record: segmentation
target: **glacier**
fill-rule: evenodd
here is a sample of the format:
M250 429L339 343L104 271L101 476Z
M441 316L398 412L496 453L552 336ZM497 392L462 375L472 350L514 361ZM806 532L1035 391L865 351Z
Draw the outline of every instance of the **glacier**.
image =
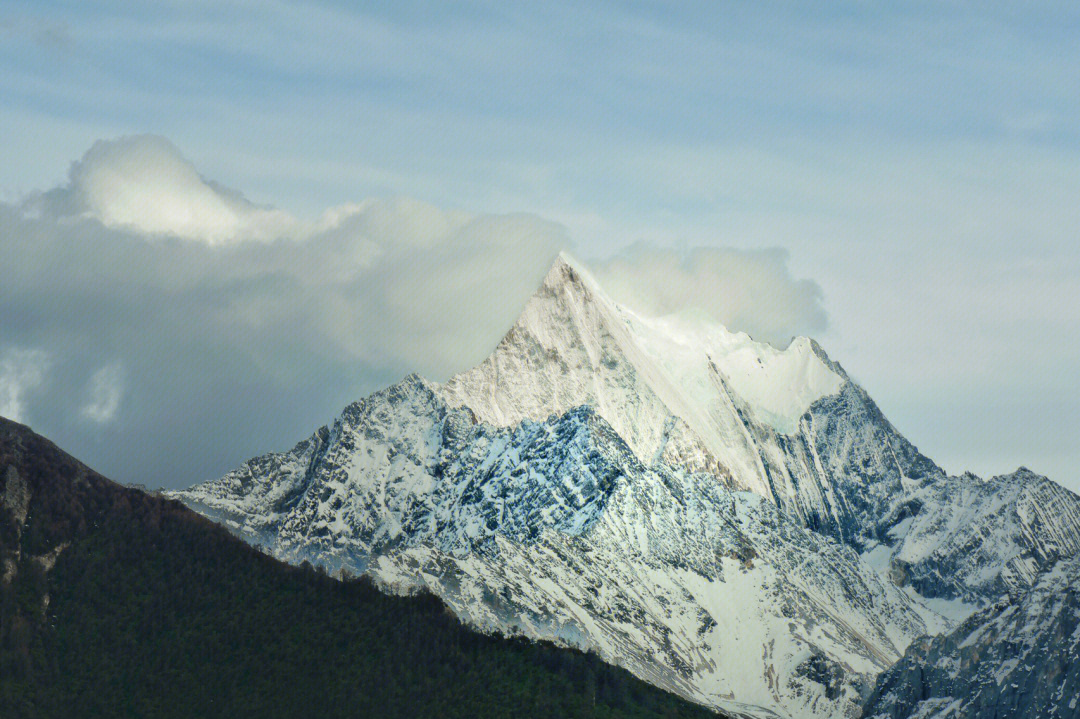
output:
M439 385L414 375L347 407L337 419L288 451L256 458L223 477L171 494L287 562L311 561L344 573L367 573L389 592L432 591L477 629L552 640L591 651L651 682L735 716L856 717L876 681L919 637L944 633L1006 594L1026 591L1051 567L1080 548L1080 498L1027 469L1000 478L950 477L899 434L867 395L811 338L796 338L782 350L712 323L677 316L648 318L612 301L583 267L563 254L487 360Z

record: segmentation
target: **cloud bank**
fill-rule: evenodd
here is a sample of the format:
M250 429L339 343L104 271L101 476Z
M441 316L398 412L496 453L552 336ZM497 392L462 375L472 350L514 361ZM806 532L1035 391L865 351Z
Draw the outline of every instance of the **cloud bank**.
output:
M747 250L728 248L698 248L683 252L637 244L610 259L593 262L593 273L612 298L646 314L659 315L697 310L731 329L744 331L753 337L783 347L794 337L823 331L827 325L827 316L822 303L822 291L815 281L794 279L789 272L787 251L781 249Z
M215 476L255 454L288 446L352 401L414 370L438 381L483 359L510 326L560 250L571 244L562 226L531 215L487 215L448 211L411 199L378 199L332 208L312 223L257 205L203 177L166 140L145 136L98 143L72 167L68 184L0 210L0 413L25 421L110 476L153 486L183 486ZM601 280L623 301L661 314L694 306L733 326L767 338L783 338L824 325L817 285L791 279L783 253L699 250L683 255L638 246L624 255L594 263Z

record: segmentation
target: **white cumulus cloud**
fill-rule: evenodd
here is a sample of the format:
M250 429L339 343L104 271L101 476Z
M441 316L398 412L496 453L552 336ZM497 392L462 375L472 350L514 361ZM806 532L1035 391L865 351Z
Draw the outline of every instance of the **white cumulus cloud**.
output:
M71 165L68 184L33 199L31 205L40 212L55 217L91 217L110 227L126 228L149 234L169 235L216 244L245 239L266 240L296 233L300 224L287 213L254 205L239 193L204 179L168 139L152 135L132 135L113 140L98 141L80 160Z

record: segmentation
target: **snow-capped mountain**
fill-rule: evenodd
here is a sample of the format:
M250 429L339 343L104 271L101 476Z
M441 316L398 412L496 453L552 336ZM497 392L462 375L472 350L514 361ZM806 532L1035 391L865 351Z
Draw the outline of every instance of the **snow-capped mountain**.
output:
M730 712L797 717L854 715L879 672L892 664L918 635L943 631L1002 592L1030 586L1040 570L1080 547L1080 498L1025 470L1003 478L949 477L894 430L865 393L811 339L797 338L783 351L713 324L676 317L648 318L615 303L569 258L561 257L488 360L439 386L414 376L347 408L336 422L289 451L252 460L227 476L175 495L285 559L369 573L394 591L429 588L479 628L554 639L595 651L660 686Z
M976 605L995 597L1009 587L1029 584L1039 568L1080 548L1080 500L1066 489L1026 470L985 482L973 476L949 477L893 428L866 393L810 338L796 338L783 351L718 325L676 317L646 318L612 302L585 270L563 255L488 360L448 381L442 390L450 404L470 407L482 421L507 427L527 418L536 421L586 403L609 422L641 460L711 473L731 488L749 490L766 497L806 525L846 542L926 598L963 599Z
M356 572L367 571L389 589L406 592L426 587L444 599L463 618L482 629L556 640L590 650L669 690L737 714L752 712L745 703L790 716L834 716L838 705L854 710L879 672L898 659L906 645L927 628L911 599L862 562L854 550L804 528L759 494L732 491L707 474L642 463L610 425L589 406L581 406L538 423L527 419L505 429L479 422L469 408L449 408L436 387L414 376L349 407L335 423L287 453L254 460L237 471L182 495L190 505L290 561L310 560Z
M951 478L900 435L861 388L810 339L799 337L782 351L716 324L673 317L645 318L611 301L585 270L563 255L488 360L448 381L442 391L450 404L470 407L483 422L508 427L526 418L538 420L587 403L605 418L643 461L709 472L732 488L752 491L772 500L792 516L863 551L888 547L900 573L926 578L934 574L921 563L963 564L955 554L965 551L954 534L986 523L985 533L1008 538L1001 561L981 562L979 577L969 567L965 581L954 582L952 569L938 583L925 579L920 590L929 597L989 598L1000 592L998 577L985 574L987 567L1030 561L1039 566L1080 547L1080 516L1075 495L1028 471L993 481L989 487L973 476ZM1052 506L1057 516L1033 527L1020 507ZM994 497L1004 485L1017 502L986 505L973 496ZM957 526L938 526L939 507L964 521Z
M644 318L610 301L585 270L561 255L517 321L485 362L449 380L442 391L450 404L469 406L483 422L506 427L526 419L541 419L587 403L606 419L639 458L717 473L729 484L773 499L789 488L778 485L757 450L758 442L746 424L777 432L790 432L814 401L838 391L844 378L818 357L811 341L801 337L782 351L719 326L671 318Z
M945 636L927 637L912 644L904 658L881 676L865 708L865 717L876 719L942 719L979 718L1010 719L1066 719L1080 717L1080 555L1072 556L1041 575L1030 590L1006 596L974 615Z

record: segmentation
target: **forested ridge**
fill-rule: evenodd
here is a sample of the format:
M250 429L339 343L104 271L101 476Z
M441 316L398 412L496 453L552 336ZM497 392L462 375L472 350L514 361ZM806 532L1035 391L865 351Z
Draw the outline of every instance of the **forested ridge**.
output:
M365 580L339 582L309 567L291 567L265 556L176 502L109 482L23 426L0 418L0 717L14 719L101 717L167 718L379 717L715 717L711 712L659 690L590 655L546 644L481 635L462 626L435 597L386 597Z

